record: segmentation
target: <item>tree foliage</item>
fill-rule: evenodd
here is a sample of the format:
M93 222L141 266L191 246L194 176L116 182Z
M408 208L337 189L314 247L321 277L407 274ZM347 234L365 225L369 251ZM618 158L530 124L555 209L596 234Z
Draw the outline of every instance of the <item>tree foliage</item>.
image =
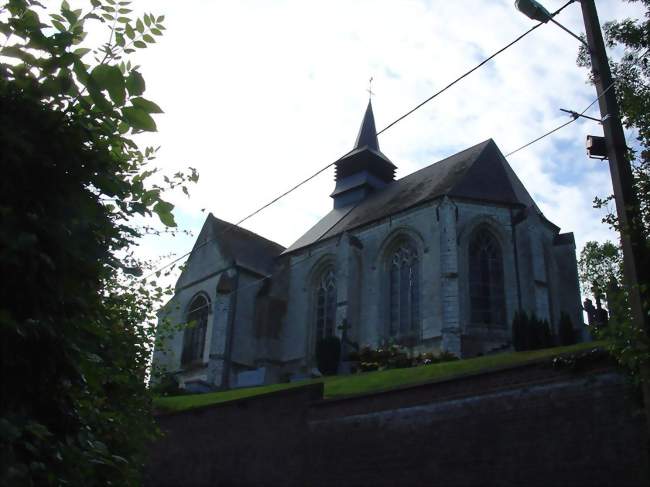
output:
M8 485L127 485L137 483L145 445L156 433L145 383L151 348L153 311L166 290L140 278L144 266L133 257L133 246L140 232L133 219L157 214L163 225L174 226L173 206L161 198L164 190L198 179L195 171L175 174L162 185L151 183L156 148L139 149L131 135L157 129L152 115L162 111L155 103L144 98L145 80L127 57L155 42L164 29L162 16L147 14L135 18L128 1L91 0L87 10L73 10L65 0L55 12L33 0L11 0L0 4L0 166L3 172L0 182L0 324L0 483ZM105 30L107 42L94 50L83 44L90 23Z
M650 230L650 0L628 0L632 3L641 2L645 7L646 11L643 19L626 19L605 23L604 28L606 44L611 48L617 47L623 49L623 55L610 63L613 77L616 81L615 88L623 124L627 128L635 131L639 150L630 154L637 195L639 199L641 218L647 237ZM612 213L606 217L606 222L617 227L617 218ZM611 197L604 199L596 198L596 205L602 207Z
M637 150L630 149L629 153L637 196L639 200L641 219L647 240L650 229L650 61L650 0L625 0L630 3L641 3L645 8L644 18L638 19L627 18L603 24L605 42L612 52L621 52L621 56L609 58L613 78L615 82L614 88L617 98L622 122L625 128L630 129L636 136ZM585 47L581 45L578 57L578 65L591 68L590 57ZM613 200L613 195L605 197L597 196L593 202L596 208L609 208L608 203ZM603 220L618 231L618 219L615 213L609 211ZM593 72L589 77L593 82Z
M622 255L620 247L608 241L602 244L595 241L588 241L582 249L578 263L579 278L584 294L606 299L608 288L615 284L619 286L622 281Z

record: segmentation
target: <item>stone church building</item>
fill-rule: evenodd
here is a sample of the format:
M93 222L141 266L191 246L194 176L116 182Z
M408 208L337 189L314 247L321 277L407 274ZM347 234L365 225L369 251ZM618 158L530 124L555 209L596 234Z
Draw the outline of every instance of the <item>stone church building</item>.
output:
M562 311L570 316L578 336L584 334L573 233L561 233L558 227L546 219L491 138L395 181L396 166L379 148L372 108L369 103L353 150L337 161L332 210L288 248L209 214L175 288L175 295L158 315L166 333L165 345L154 352L154 365L176 375L182 386L197 391L276 382L308 376L315 366L315 345L322 336L346 334L346 342L375 347L392 340L418 351L447 351L464 358L511 348L513 316L518 309L533 313L557 327Z

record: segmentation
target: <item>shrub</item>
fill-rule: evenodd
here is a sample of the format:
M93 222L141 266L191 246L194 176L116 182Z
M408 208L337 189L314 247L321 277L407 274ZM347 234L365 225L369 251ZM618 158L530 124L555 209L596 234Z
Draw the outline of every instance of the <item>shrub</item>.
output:
M522 311L516 313L513 319L512 330L513 344L516 351L536 350L553 346L554 342L553 336L550 325L548 321L538 319L534 313L530 317L526 312Z
M187 392L181 388L177 379L174 374L166 373L160 377L155 385L151 387L151 392L157 395L164 396L172 396L186 394Z
M545 318L544 320L537 320L536 328L537 334L537 349L540 349L552 347L554 344L553 333L552 335L550 324Z
M358 354L359 366L360 371L369 371L400 368L406 368L423 365L427 365L450 361L459 359L454 354L445 351L438 354L430 352L419 353L415 356L406 348L394 343L389 345L373 349L368 346L362 347Z
M330 336L322 339L317 342L316 351L317 367L323 375L334 375L337 373L341 354L341 340L335 336Z
M516 351L528 350L528 317L526 313L521 311L517 311L513 319L512 332L512 337L513 345Z
M146 386L153 337L154 309L167 294L154 278L138 278L146 268L133 257L137 237L150 228L147 217L156 212L165 228L175 226L171 204L163 200L164 191L186 180L183 172L163 180L152 165L157 148L139 149L133 136L142 131L155 131L155 123L150 114L160 112L158 105L142 97L146 84L130 54L147 46L141 39L162 32L162 18L148 14L136 19L129 9L117 9L115 0L94 0L74 11L65 0L57 11L34 0L13 0L0 3L0 114L0 216L0 378L0 485L140 485L140 470L157 428L152 416L151 393ZM84 41L87 32L108 41L95 49ZM133 32L134 45L123 33Z
M560 318L558 333L559 345L570 345L576 343L576 338L572 322L570 318L566 313L562 312Z
M439 363L453 361L459 360L459 357L448 351L442 351L437 357L437 362Z

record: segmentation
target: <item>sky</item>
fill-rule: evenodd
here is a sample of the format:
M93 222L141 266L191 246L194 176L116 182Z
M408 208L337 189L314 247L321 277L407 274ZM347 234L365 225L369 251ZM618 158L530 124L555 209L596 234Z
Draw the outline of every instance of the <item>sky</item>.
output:
M208 213L234 223L295 184L352 149L368 100L368 81L372 76L373 108L379 130L534 25L514 7L512 0L278 1L139 0L133 6L165 17L166 34L153 46L134 57L147 82L146 97L158 103L166 113L157 116L158 132L137 137L140 144L161 146L156 164L167 174L195 166L201 177L190 189L190 199L179 192L168 196L175 203L178 227L198 233ZM579 42L549 22L379 137L380 149L396 164L399 178L491 137L505 155L569 119L559 108L581 111L596 98L595 88L587 83L587 71L575 65ZM601 219L605 211L592 208L594 196L606 196L612 191L607 163L586 157L585 135L603 135L601 126L583 118L507 159L546 216L565 232L574 232L579 252L586 241L616 239ZM329 170L242 226L287 247L332 208L333 170ZM171 252L180 255L192 249L193 236L162 236L143 239L138 253L151 259ZM641 7L618 0L598 0L600 21L642 16ZM556 19L577 34L584 31L578 3L568 6ZM545 0L546 9L554 11L566 2ZM596 104L586 115L599 117Z

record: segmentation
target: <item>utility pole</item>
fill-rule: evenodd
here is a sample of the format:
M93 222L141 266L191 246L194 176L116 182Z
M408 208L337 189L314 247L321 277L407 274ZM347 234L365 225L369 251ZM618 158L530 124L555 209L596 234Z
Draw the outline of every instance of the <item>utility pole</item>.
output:
M624 271L628 287L630 304L634 320L648 333L647 303L643 299L647 294L647 290L642 288L642 284L647 284L649 274L645 236L639 208L639 203L633 185L632 171L627 155L627 148L614 88L594 0L580 0L590 50L593 76L598 96L603 128L606 141L608 158L620 230L624 261Z
M647 257L648 253L646 237L641 216L639 202L634 189L631 166L627 156L627 148L609 65L594 0L580 0L591 58L592 67L607 148L607 152L619 225L624 264L624 274L633 324L644 332L646 340L650 335L650 328L648 312L648 286L650 282L650 262ZM650 423L650 364L646 364L641 371L644 400L649 430Z

